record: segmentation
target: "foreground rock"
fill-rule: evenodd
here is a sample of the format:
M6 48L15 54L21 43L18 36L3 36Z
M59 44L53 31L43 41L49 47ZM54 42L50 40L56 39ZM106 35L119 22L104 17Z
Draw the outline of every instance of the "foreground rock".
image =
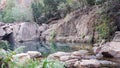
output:
M120 58L120 42L111 42L107 43L99 47L97 47L95 51L97 52L95 53L101 54L105 57L110 58Z
M78 61L73 65L77 68L96 68L100 67L100 64L98 60L94 59L89 59L91 60L84 60Z
M28 60L36 58L41 58L41 56L42 56L40 52L34 51L28 51L27 53L23 53L17 54L12 56L13 59L11 60L19 64L23 64L27 62Z
M118 64L114 62L105 60L99 60L98 56L97 55L99 54L95 55L90 55L88 51L86 50L78 50L80 51L68 52L69 53L65 52L59 52L52 54L51 54L47 57L50 59L55 59L56 60L57 59L63 62L65 62L65 66L68 68L94 68L107 67L116 66L114 67L118 66Z

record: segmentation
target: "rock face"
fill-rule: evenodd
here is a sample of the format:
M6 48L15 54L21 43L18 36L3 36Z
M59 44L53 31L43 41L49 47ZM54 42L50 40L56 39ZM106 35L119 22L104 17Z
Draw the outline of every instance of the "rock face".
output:
M13 33L13 38L14 36L15 41L25 41L34 40L38 38L39 38L39 34L38 29L39 26L35 23L25 22L20 23L6 24L0 25L0 36L1 38L5 36L5 35L9 35L9 34Z
M25 23L21 23L18 25L14 25L13 27L13 31L15 40L20 41L26 41L33 40L39 37L37 36L39 35L38 32L37 28L38 30L38 25L35 23L31 23L27 22ZM18 29L18 27L19 27L19 28Z
M56 36L56 40L58 41L67 42L81 42L79 41L84 42L90 42L92 37L93 31L94 18L96 14L96 8L94 8L94 10L93 8L91 12L90 10L92 9L85 9L86 12L81 11L83 10L78 10L67 15L64 19L58 20L59 21L55 23L50 25L49 28L50 29L48 29L42 33L43 37L45 35L47 40L51 40L48 38L51 36L51 32L55 32Z

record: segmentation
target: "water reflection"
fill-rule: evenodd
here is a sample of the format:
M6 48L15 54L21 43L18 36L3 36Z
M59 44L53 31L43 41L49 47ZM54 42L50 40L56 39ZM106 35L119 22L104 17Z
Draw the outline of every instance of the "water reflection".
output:
M71 51L80 50L82 45L85 46L89 46L89 44L85 44L85 45L78 43L64 43L54 42L56 43L53 42L49 43L51 42L46 42L32 41L28 41L30 42L16 43L15 48L22 46L25 46L24 52L31 51L39 51L40 52L45 56L49 55L47 54L53 53L58 51L71 52Z

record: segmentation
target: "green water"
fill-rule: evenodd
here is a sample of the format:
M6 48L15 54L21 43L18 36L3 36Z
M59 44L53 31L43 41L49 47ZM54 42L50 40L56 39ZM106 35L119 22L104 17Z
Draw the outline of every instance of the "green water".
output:
M39 41L28 41L30 42L16 43L15 48L22 46L25 46L24 52L31 51L37 51L41 52L44 56L46 56L52 53L54 53L60 51L69 52L76 51L82 49L90 49L92 47L91 44L79 43L65 43L53 42L55 43L51 42L53 43L48 42L44 42L40 43Z

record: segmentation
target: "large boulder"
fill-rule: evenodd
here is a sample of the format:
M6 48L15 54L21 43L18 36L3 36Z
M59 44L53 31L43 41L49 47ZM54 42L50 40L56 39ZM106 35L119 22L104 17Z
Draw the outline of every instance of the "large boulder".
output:
M14 37L16 41L25 41L34 40L39 37L38 27L40 27L35 23L25 22L21 22L23 23L13 24L13 31Z
M27 53L30 57L31 58L38 58L42 57L42 54L40 52L34 51L28 51Z
M120 58L120 42L111 42L107 43L101 46L99 52L100 55L101 53L104 57L113 58Z
M17 63L18 64L24 64L29 61L27 60L30 60L30 56L26 53L20 53L22 54L17 54L12 56L13 60L12 58L12 61Z

